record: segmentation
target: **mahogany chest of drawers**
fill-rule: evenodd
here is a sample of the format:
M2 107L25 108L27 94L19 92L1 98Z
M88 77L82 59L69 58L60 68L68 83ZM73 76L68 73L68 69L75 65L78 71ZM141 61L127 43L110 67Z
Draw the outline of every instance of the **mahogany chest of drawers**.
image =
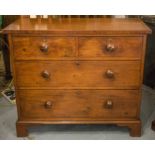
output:
M143 77L143 71L147 33L150 33L150 29L141 21L137 19L103 19L99 18L87 19L76 19L74 18L70 20L66 19L58 20L43 20L39 22L33 19L19 20L13 23L4 29L2 32L8 34L11 54L11 59L15 85L18 115L17 128L17 136L27 136L28 132L27 128L32 125L43 124L115 124L119 126L125 126L129 128L131 136L141 136L140 108L141 98L141 88Z

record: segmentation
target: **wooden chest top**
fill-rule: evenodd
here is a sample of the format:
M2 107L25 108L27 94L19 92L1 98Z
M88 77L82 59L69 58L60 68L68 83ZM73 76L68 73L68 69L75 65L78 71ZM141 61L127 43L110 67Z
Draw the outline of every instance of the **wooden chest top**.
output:
M53 34L69 35L80 34L89 34L93 35L93 34L97 35L110 34L131 34L142 34L151 33L151 31L141 20L137 19L116 19L104 18L106 19L100 18L83 18L85 19L77 18L72 18L54 19L48 18L50 19L43 19L39 21L35 19L27 19L21 20L23 19L18 20L10 25L4 29L3 28L3 33L33 33L39 33L44 32L44 34L47 32Z

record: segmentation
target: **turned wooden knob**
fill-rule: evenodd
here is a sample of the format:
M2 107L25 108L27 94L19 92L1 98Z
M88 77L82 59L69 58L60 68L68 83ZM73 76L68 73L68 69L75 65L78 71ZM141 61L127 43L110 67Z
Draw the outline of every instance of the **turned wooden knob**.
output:
M80 62L79 61L75 61L76 66L80 66Z
M105 108L110 109L112 109L113 105L113 102L111 100L107 100L105 104Z
M114 44L110 43L108 43L105 47L106 51L109 52L113 52L116 48Z
M114 72L111 70L107 70L105 73L108 79L109 78L114 78Z
M41 43L40 47L40 51L45 53L48 52L48 44L46 42L42 42L44 43Z
M41 76L45 79L49 79L50 77L50 73L46 70L44 70L41 74Z
M45 107L45 108L49 109L52 108L52 102L50 101L46 101L44 105Z

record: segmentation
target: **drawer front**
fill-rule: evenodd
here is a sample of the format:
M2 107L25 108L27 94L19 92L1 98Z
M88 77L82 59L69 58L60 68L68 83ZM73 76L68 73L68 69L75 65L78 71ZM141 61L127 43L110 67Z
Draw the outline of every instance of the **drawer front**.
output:
M26 90L20 90L18 93L19 97L20 107L21 117L23 118L46 119L44 118L55 119L59 119L64 118L64 120L74 118L98 118L109 119L114 118L112 119L121 118L135 118L137 114L137 110L139 101L139 91L135 90L30 90L32 91Z
M110 88L117 87L135 87L139 86L140 74L140 65L139 61L50 61L52 62L47 61L33 62L35 61L31 62L17 62L15 63L16 67L16 76L17 86L26 87L32 86L33 87L112 87Z
M142 48L142 37L80 37L79 40L79 57L97 57L116 58L125 58L129 59L134 58L141 58Z
M69 57L74 57L75 55L75 38L73 37L14 37L13 40L13 44L15 59L19 60L22 59L44 59L50 58Z

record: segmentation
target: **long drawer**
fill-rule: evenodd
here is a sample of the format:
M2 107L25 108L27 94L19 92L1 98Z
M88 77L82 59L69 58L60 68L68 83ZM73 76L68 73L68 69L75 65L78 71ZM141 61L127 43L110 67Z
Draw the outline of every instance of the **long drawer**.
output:
M47 118L48 119L61 119L61 118L65 120L69 119L92 118L111 119L132 118L136 118L139 99L139 90L30 90L32 91L26 90L20 90L18 93L21 104L20 105L20 112L21 118L25 118L43 119Z
M17 86L22 87L107 87L112 88L129 87L133 88L139 86L140 74L140 65L139 61L32 61L34 62L30 61L24 62L26 61L22 61L18 62L15 62L16 72L16 78Z

